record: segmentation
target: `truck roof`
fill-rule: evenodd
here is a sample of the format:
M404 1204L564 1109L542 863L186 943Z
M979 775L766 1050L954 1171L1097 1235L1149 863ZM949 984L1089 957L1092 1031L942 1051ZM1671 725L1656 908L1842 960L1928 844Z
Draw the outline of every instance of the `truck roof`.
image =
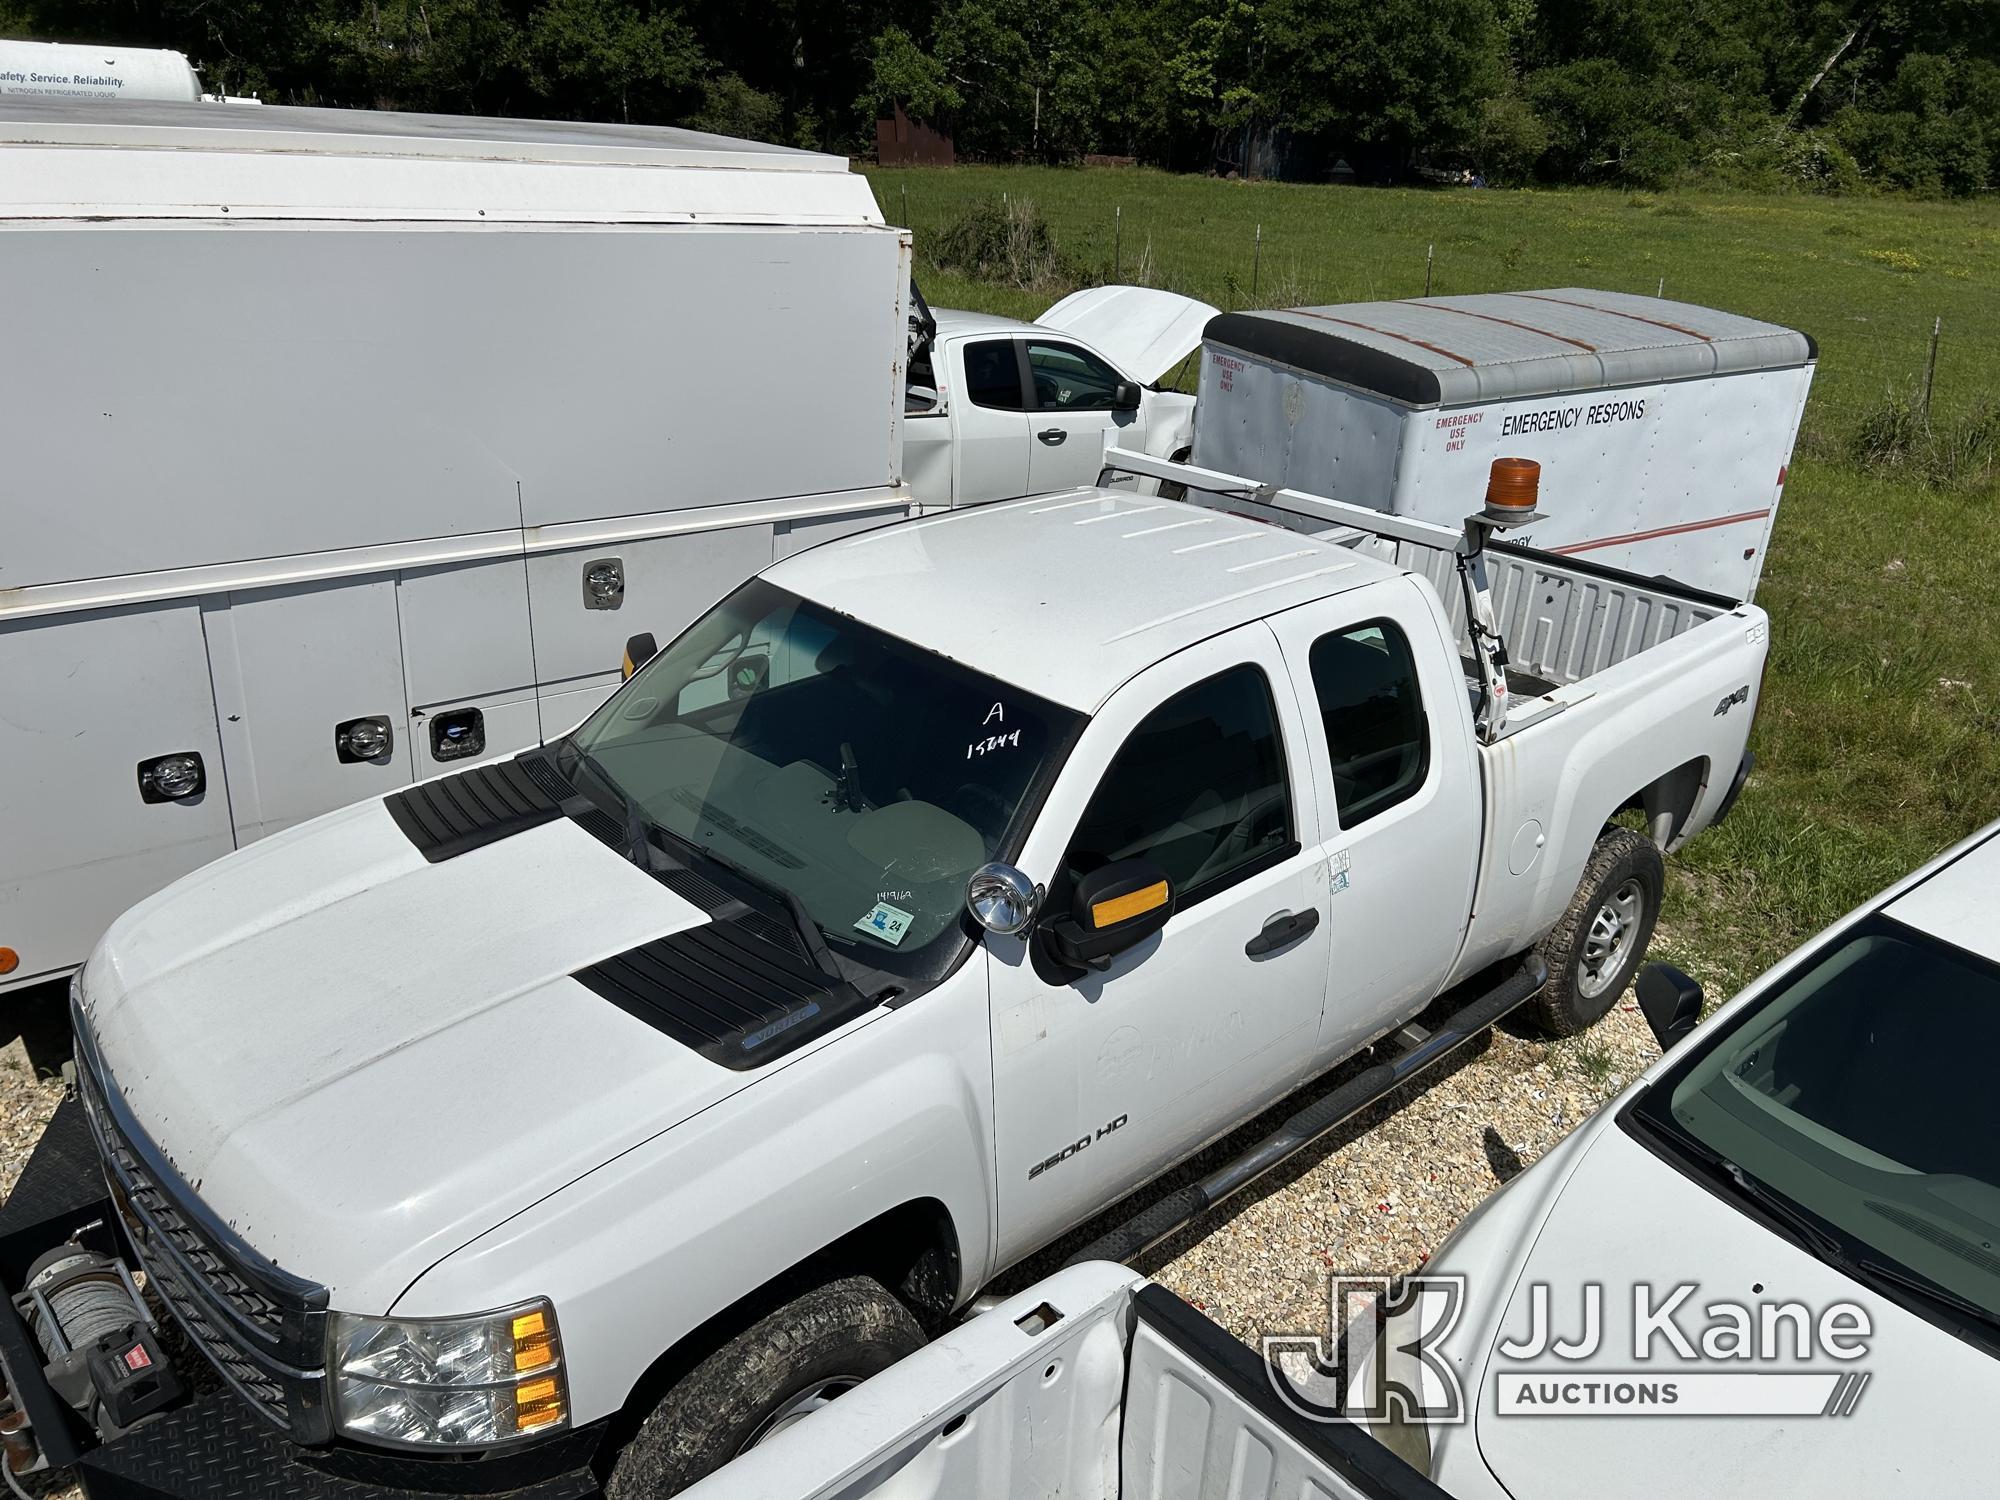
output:
M205 102L67 100L8 95L0 100L0 217L46 217L52 212L153 216L635 219L718 217L734 222L883 223L866 182L841 157L669 127Z
M1687 303L1577 287L1223 314L1208 323L1204 342L1297 368L1414 407L1449 406L1799 366L1816 359L1816 345L1808 335L1774 324Z
M869 531L795 554L763 575L782 587L1065 706L1091 713L1123 682L1159 660L1233 627L1403 571L1396 566L1320 539L1213 509L1097 487L972 507Z

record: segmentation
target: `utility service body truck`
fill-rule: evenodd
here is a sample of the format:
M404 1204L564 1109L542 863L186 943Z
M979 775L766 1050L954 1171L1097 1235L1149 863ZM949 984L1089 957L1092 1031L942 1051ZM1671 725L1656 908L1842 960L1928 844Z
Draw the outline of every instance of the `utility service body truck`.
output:
M909 247L844 160L677 130L322 110L0 99L0 268L12 288L0 380L0 684L0 828L0 992L72 970L120 910L218 855L328 810L467 762L520 750L574 726L609 693L634 614L671 635L748 574L813 541L910 512L900 461Z
M415 1492L602 1482L620 1497L670 1492L913 1349L999 1273L1364 1046L1400 1030L1416 1047L1356 1081L1380 1089L1521 1004L1555 1032L1580 1030L1611 1006L1643 954L1661 898L1661 851L1721 817L1736 793L1768 639L1759 609L1489 541L1533 502L1512 479L1461 533L1114 450L1115 477L1176 484L1198 504L1101 487L964 509L830 542L767 567L653 654L579 730L513 758L427 781L262 840L139 904L109 931L74 985L80 1095L115 1204L73 1167L83 1127L66 1105L8 1213L0 1266L42 1344L0 1315L7 1369L53 1462L89 1441L41 1377L45 1358L99 1435L125 1431L132 1403L64 1375L55 1255L132 1256L227 1386L88 1453L87 1483L175 1492L219 1440L276 1486L331 1472ZM1109 1235L1116 1258L1152 1242L1361 1103L1345 1085L1251 1154ZM116 1219L119 1241L62 1242L97 1216ZM1425 1038L1408 1024L1448 989L1457 997ZM130 1318L105 1357L129 1363ZM1639 807L1654 837L1612 822Z
M1459 499L1502 454L1537 459L1562 479L1564 503L1517 541L1740 599L1752 598L1761 574L1818 353L1810 335L1694 304L1593 289L1558 289L1226 314L1205 329L1192 458L1198 464L1450 526L1457 525Z

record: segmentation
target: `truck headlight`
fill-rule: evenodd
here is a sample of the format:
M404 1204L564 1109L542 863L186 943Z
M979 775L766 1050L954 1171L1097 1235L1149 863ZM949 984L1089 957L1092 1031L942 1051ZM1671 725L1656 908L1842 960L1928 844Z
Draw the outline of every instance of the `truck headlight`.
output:
M415 1448L487 1448L561 1429L569 1416L559 1334L551 1304L540 1300L497 1312L451 1319L374 1318L335 1313L331 1332L336 1422L341 1433L372 1443Z

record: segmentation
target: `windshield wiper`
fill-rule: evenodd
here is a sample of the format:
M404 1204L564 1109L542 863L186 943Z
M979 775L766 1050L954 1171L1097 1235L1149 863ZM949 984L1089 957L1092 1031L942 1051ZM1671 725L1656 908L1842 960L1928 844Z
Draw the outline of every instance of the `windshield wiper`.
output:
M1730 1184L1739 1195L1752 1201L1769 1217L1776 1219L1792 1232L1793 1237L1822 1260L1851 1272L1853 1265L1842 1241L1801 1209L1744 1171L1740 1166L1699 1139L1679 1129L1669 1127L1640 1113L1633 1115L1675 1149L1690 1157Z
M626 857L633 863L651 872L651 844L643 812L636 798L631 797L593 755L570 735L561 742L622 805Z
M1973 1320L1989 1332L2000 1331L2000 1313L1986 1307L1927 1278L1913 1274L1871 1258L1853 1261L1850 1268L1864 1280L1889 1284L1907 1291L1924 1300Z

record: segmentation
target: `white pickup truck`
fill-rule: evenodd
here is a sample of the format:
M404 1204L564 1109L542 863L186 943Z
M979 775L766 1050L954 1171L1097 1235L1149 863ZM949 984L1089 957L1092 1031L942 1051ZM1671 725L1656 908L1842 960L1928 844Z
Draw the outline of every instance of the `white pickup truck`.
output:
M658 652L635 640L631 680L574 733L544 747L344 809L230 855L136 907L110 929L74 985L80 1085L132 1251L284 1463L357 1464L407 1490L517 1488L528 1474L585 1463L617 1497L666 1493L917 1346L999 1273L1355 1052L1400 1030L1422 1060L1523 1002L1552 1030L1579 1030L1607 1010L1641 961L1661 895L1661 852L1709 826L1736 795L1768 639L1762 611L1562 560L1417 522L1114 451L1115 476L1179 484L1186 501L1094 487L898 523L791 556L739 587ZM1235 1171L1181 1192L1116 1237L1123 1254L1156 1238L1329 1122L1317 1105ZM1452 986L1473 997L1425 1037L1409 1024ZM171 1424L107 1444L173 1447ZM1613 820L1638 809L1650 838Z
M1033 323L940 307L932 315L912 285L913 338L902 427L903 474L917 501L928 509L970 504L1091 484L1097 477L1108 445L1173 459L1187 458L1193 439L1195 397L1160 385L1197 348L1217 308L1159 289L1120 285L1086 288L1062 298Z

